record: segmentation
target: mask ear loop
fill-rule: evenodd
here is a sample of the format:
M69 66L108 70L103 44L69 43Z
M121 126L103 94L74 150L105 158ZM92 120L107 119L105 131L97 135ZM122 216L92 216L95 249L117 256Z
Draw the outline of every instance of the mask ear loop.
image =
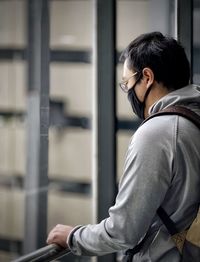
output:
M147 90L145 94L143 102L142 101L143 107L143 118L145 119L144 113L145 109L145 103L148 96L152 88L153 84L154 83L152 83ZM142 80L142 72L140 72L137 80L136 81L135 85L134 86L138 83L141 78Z
M133 108L132 101L133 100L130 101L133 109L134 113L140 117L141 118L145 118L143 117L144 115L144 106L143 102L140 101L137 96L135 92L135 87L141 79L142 78L141 75L142 77L142 72L138 73L138 76L133 86L129 89L128 94L128 99L130 100L129 96L131 95L131 97L133 93L134 97L134 100L140 108L141 113L139 115L136 109L135 110L135 105Z
M147 90L145 94L143 103L145 103L146 100L152 88L153 84L154 83L152 83Z
M145 119L144 113L145 109L145 103L148 96L152 88L153 84L154 83L152 83L147 90L145 94L144 99L142 103L143 103L143 109L144 107L143 114L143 118Z

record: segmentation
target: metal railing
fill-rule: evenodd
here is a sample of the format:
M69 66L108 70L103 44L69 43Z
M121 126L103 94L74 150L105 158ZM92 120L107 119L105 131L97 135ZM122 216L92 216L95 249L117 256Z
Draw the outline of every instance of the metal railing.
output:
M58 258L60 258L70 253L70 251L69 249L65 249L55 244L50 244L52 245L49 245L37 250L30 253L14 260L11 262L47 262L52 261Z

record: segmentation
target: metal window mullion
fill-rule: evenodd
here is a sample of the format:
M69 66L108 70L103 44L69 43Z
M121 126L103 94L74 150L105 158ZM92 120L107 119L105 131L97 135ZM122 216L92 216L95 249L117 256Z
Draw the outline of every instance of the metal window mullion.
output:
M24 253L27 253L46 245L47 225L47 210L48 176L48 137L49 115L49 5L48 0L30 0L27 2L28 6L28 46L27 50L28 56L28 78L27 101L27 173L25 177L25 224Z
M191 84L193 81L193 0L174 0L176 1L177 15L177 38L181 43L185 49L187 57L188 57L190 63L191 69Z
M116 0L110 0L106 1L102 0L95 0L95 45L94 50L95 76L96 80L95 85L96 88L94 93L95 95L96 107L95 115L96 119L93 119L93 125L95 132L95 137L96 149L94 154L98 157L93 161L96 161L96 168L94 169L95 175L95 179L93 183L93 189L96 205L97 223L108 216L108 210L114 203L116 192L116 104L115 84L116 76L115 60L116 54L115 55L116 37ZM115 261L115 255L107 255L109 256L98 257L98 261L110 262Z

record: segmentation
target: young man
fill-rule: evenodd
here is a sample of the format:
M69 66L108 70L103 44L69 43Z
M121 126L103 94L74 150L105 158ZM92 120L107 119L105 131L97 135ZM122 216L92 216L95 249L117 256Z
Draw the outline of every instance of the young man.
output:
M199 174L200 166L200 145L199 141L200 131L196 126L185 118L177 115L166 115L152 118L141 126L135 133L131 140L126 156L124 173L120 182L115 205L109 209L109 216L99 224L82 226L74 228L63 225L58 225L50 232L47 243L56 243L64 247L69 247L74 254L81 255L102 255L119 251L125 251L134 247L145 237L145 241L139 251L133 256L132 261L171 262L180 262L180 255L167 229L157 214L157 209L161 206L174 222L179 231L186 230L197 214L200 197L200 178ZM190 69L184 50L178 42L172 38L166 37L157 31L152 33L144 34L132 41L122 54L124 61L123 80L120 84L121 88L128 94L128 98L136 115L143 119L163 109L173 105L180 105L188 108L200 115L200 87L193 85L189 85Z

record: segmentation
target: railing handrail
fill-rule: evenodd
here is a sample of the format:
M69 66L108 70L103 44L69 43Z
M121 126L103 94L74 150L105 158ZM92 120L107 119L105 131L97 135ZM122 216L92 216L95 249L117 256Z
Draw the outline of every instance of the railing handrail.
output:
M29 261L36 262L48 262L61 257L69 253L70 253L70 251L69 249L65 249L60 246L56 244L52 244L47 246L46 246L30 253L26 255L20 257L12 261L13 262L31 262Z

